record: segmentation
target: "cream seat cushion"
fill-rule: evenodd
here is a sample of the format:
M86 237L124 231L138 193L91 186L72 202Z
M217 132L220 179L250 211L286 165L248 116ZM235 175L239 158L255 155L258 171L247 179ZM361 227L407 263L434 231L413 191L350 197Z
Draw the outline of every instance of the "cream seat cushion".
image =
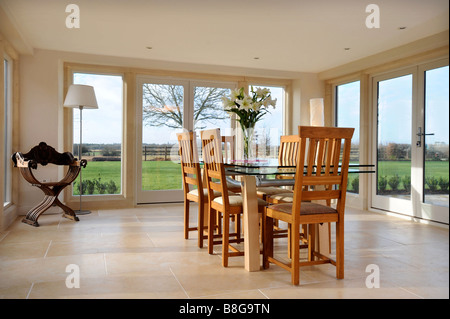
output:
M195 189L191 191L188 193L190 194L198 197L198 189ZM204 188L203 189L203 193L206 198L208 195L208 189ZM221 193L217 191L213 191L215 197L220 196L221 196ZM227 193L230 195L234 195L236 194L230 191Z
M293 202L293 199L294 193L292 192L288 193L283 193L272 195L269 196L270 199L273 199L279 201L291 203Z
M257 195L261 196L264 195L273 195L275 194L286 193L290 191L283 188L277 187L257 187Z
M232 195L230 196L229 197L229 202L230 206L239 206L243 205L243 200L242 196L236 195ZM258 199L258 206L265 206L269 204L265 201L259 198ZM223 199L222 197L218 197L213 200L213 201L221 205L223 205Z

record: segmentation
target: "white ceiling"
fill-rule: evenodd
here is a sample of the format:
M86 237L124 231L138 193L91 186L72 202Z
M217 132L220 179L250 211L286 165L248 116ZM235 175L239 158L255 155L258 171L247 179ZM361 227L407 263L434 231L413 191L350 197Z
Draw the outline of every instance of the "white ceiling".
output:
M447 30L449 26L449 0L375 0L371 1L351 0L132 0L75 0L71 1L53 0L0 0L1 6L26 43L33 48L156 60L218 66L251 68L282 71L303 72L320 72ZM68 14L64 11L69 3L76 3L80 9L80 29L68 29L65 24ZM367 17L366 6L374 2L380 7L380 28L367 29L365 22Z

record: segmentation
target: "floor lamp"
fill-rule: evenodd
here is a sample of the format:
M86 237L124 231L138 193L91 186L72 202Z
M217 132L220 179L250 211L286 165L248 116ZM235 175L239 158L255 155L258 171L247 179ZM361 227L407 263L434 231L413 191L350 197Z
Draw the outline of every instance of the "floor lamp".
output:
M80 112L80 125L79 129L80 141L78 149L79 160L83 159L82 158L82 112L84 108L89 109L97 109L98 107L94 89L92 86L84 85L74 84L70 86L64 102L64 107L79 108ZM88 210L82 210L82 171L80 171L80 206L78 211L74 211L79 215L87 214L92 213Z

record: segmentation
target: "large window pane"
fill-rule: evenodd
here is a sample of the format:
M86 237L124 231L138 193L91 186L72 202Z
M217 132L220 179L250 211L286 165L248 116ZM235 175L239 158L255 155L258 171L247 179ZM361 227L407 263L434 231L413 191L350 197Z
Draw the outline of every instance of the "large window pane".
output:
M220 128L221 132L221 135L231 135L232 133L231 120L229 114L223 110L222 96L229 96L231 89L227 88L199 86L196 86L194 89L194 114L193 118L194 124L194 131L198 131L215 128Z
M234 131L232 127L230 115L226 112L224 110L222 99L223 96L229 96L231 92L231 88L226 88L207 86L194 86L194 103L193 126L197 136L197 146L199 154L201 154L201 146L200 131L209 129L218 128L220 129L221 136L230 136L234 135ZM225 161L232 159L230 158L224 158Z
M284 97L284 87L279 87L255 85L253 87L255 91L258 87L270 89L272 99L277 99L275 108L269 107L269 113L262 117L262 119L256 123L254 135L256 149L254 153L258 158L278 158L278 151L280 144L280 136L283 135L283 127Z
M403 76L378 82L378 137L377 160L377 194L410 199L411 191L411 149L412 89L412 74Z
M425 72L425 134L424 175L425 179L424 188L424 202L441 206L449 207L449 105L449 67L447 66L431 70Z
M121 193L122 136L123 110L123 81L121 76L111 75L80 73L74 73L73 78L73 84L82 84L94 86L99 109L83 109L82 118L82 158L88 161L87 167L82 172L82 178L83 186L82 191L84 195L96 195L117 194ZM78 148L80 141L80 111L74 108L73 123L73 152L75 156L79 156L78 152ZM74 184L73 192L74 196L79 194L79 176Z
M350 127L355 128L352 140L350 160L350 164L359 164L359 149L360 115L360 81L356 81L336 86L336 127ZM349 174L347 191L354 193L359 193L359 174Z

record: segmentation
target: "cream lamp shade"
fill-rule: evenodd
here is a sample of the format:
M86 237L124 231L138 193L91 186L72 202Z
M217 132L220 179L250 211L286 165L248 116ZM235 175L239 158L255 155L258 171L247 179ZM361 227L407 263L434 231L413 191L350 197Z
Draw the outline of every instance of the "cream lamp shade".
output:
M67 107L78 108L82 108L97 109L98 107L94 89L92 86L76 84L70 86L64 102L64 106Z
M324 105L323 98L313 98L315 99L310 99L310 125L313 126L324 126Z

